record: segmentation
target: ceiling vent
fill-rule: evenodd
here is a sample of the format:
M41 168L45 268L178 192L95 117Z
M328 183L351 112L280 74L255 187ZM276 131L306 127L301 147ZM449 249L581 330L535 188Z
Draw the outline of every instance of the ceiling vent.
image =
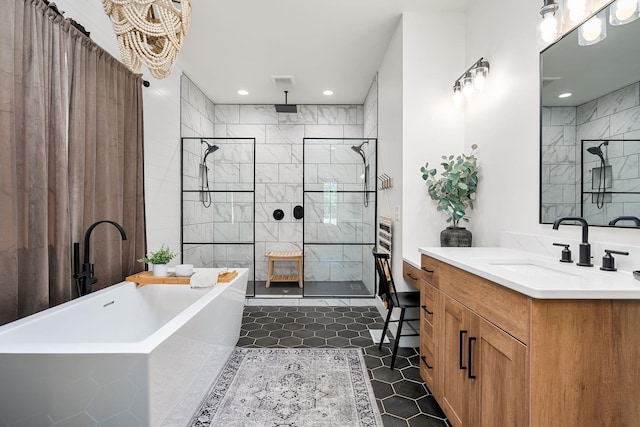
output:
M271 76L274 85L293 86L295 85L295 81L293 76L289 75L283 75L279 76Z

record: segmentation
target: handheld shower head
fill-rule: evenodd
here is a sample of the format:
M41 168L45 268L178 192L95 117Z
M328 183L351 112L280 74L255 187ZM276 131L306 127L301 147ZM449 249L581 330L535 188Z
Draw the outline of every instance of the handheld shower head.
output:
M201 140L201 144L203 143L207 145L207 149L205 150L204 157L202 163L205 163L208 155L218 150L220 146L209 144L206 140L202 139Z
M366 158L364 153L363 146L364 144L368 144L368 140L366 140L359 145L357 145L351 146L351 149L355 152L359 154L362 158L364 163L366 164Z
M587 148L587 150L590 154L598 156L604 164L605 160L604 159L604 155L602 150L602 146L608 146L609 142L610 141L605 141L596 147L591 147Z

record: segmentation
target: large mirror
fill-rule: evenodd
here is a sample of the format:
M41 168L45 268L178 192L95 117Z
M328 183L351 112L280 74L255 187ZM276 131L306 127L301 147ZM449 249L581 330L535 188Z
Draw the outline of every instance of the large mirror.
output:
M541 148L540 187L540 223L551 223L559 216L576 215L585 217L590 225L628 227L640 227L632 218L640 216L640 19L616 26L609 24L609 10L606 10L607 38L591 46L579 46L577 28L541 53ZM569 92L571 96L560 97Z

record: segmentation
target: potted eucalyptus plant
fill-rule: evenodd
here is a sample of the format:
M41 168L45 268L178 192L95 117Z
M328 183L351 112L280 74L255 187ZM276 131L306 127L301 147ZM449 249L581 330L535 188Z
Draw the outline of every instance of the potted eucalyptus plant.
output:
M422 177L425 181L429 195L437 204L437 210L447 213L447 223L452 224L440 233L441 247L471 246L472 236L471 232L463 227L459 227L459 221L468 222L467 213L468 208L473 209L473 197L476 191L478 182L478 171L476 154L477 144L472 144L470 154L463 154L456 156L442 156L442 164L443 170L440 177L436 177L438 171L434 168L430 169L428 163L420 169Z
M162 245L158 251L147 254L147 257L136 260L141 263L149 263L153 265L153 276L158 277L165 277L168 273L167 269L167 265L176 255L176 253L173 253L169 248Z

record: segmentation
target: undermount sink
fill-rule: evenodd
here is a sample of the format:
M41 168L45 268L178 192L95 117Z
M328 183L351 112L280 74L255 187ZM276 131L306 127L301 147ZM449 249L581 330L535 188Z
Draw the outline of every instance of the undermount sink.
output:
M494 260L486 262L490 265L498 267L512 272L539 277L541 276L558 278L564 276L580 276L577 274L571 273L560 267L555 267L536 260L531 260L525 259L523 260L511 259L505 260Z

